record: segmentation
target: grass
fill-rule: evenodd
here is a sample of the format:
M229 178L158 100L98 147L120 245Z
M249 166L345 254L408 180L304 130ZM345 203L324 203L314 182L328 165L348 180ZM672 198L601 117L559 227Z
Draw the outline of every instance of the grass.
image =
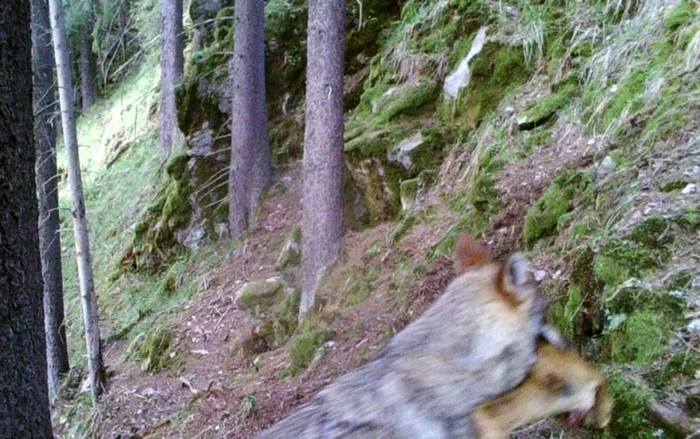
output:
M231 242L205 246L197 251L182 254L162 277L129 273L114 281L114 275L126 245L130 240L135 222L142 208L153 195L158 181L159 158L155 121L148 119L148 104L155 100L154 87L158 78L158 69L146 62L106 97L96 103L88 113L78 119L78 131L85 196L95 283L103 339L119 339L148 330L157 318L181 306L197 291L199 282L223 255L231 249ZM71 364L84 363L85 352L76 261L69 210L70 202L66 184L61 182L59 192L62 223L62 260L64 279L64 297L66 312L66 326ZM121 136L132 142L132 146L109 168L105 168L106 146L109 138ZM64 150L60 148L58 158L59 166L65 166Z

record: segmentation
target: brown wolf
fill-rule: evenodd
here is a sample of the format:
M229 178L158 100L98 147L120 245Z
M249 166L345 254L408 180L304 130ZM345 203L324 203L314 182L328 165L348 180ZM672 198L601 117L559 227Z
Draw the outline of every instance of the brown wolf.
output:
M458 243L456 255L457 276L425 313L393 337L379 354L367 364L341 377L320 391L307 403L260 435L259 438L318 438L359 437L430 438L473 437L470 415L476 407L509 391L523 381L536 359L536 341L539 334L550 335L556 332L544 324L543 318L546 302L536 289L525 255L517 253L502 264L492 261L488 251L466 235Z
M546 343L540 343L537 352L538 358L525 381L513 390L498 398L479 406L472 416L477 439L506 439L515 428L540 419L557 415L568 414L569 426L576 427L582 423L589 427L601 429L607 426L610 420L613 403L606 390L606 377L571 350L563 350Z

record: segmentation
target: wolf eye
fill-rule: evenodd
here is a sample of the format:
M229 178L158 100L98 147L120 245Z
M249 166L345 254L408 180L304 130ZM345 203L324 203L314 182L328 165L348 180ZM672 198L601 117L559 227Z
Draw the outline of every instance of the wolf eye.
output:
M551 393L568 393L569 389L565 381L558 376L552 373L545 375L542 384L547 391Z

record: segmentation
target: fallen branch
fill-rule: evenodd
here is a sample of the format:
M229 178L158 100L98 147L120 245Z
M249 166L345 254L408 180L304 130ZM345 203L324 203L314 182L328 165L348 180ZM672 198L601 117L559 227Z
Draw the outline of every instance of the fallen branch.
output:
M700 430L700 424L691 420L683 410L669 403L664 403L656 401L652 401L646 406L646 411L649 421L653 424L675 434L685 438L696 435Z

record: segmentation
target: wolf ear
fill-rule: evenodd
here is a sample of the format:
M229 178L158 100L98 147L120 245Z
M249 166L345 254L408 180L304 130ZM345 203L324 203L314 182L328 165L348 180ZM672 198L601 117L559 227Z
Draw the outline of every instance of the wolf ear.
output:
M524 302L531 300L534 296L536 291L533 285L534 280L530 271L529 261L523 253L516 253L510 257L506 263L502 266L497 275L497 285L499 290L503 295L512 305L517 306Z
M472 267L488 263L492 261L491 253L487 249L468 234L463 234L459 239L456 246L455 265L455 271L457 275L464 273Z

